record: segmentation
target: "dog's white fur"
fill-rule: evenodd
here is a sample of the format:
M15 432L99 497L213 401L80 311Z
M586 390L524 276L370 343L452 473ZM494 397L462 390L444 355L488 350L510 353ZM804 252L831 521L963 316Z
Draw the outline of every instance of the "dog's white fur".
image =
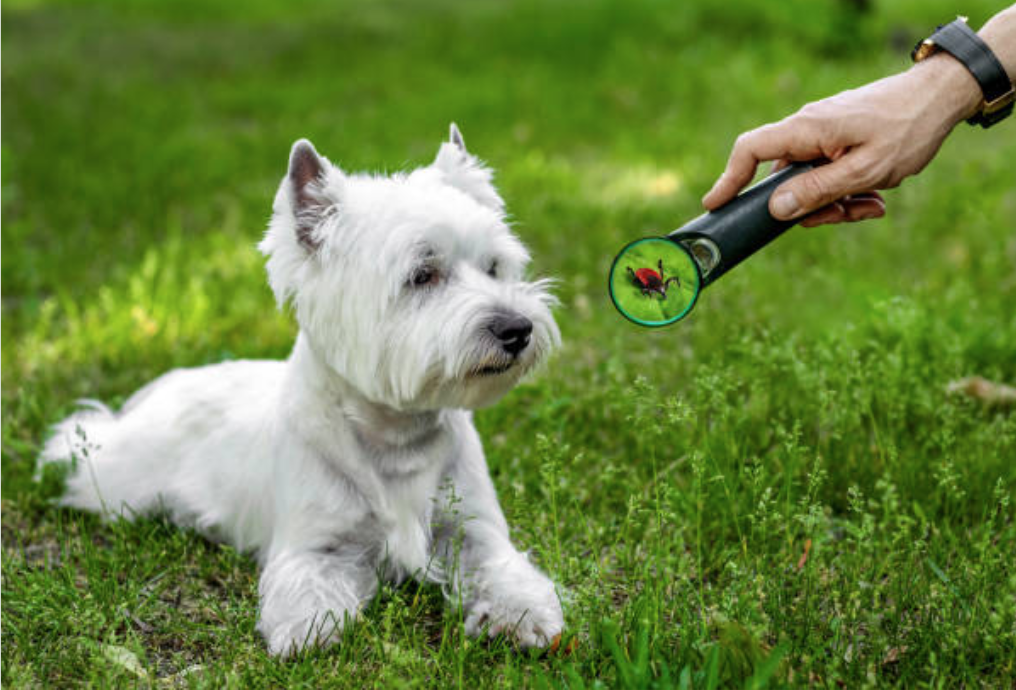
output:
M521 282L528 254L505 223L503 202L491 182L491 172L467 151L455 125L432 165L390 177L346 174L316 153L308 141L295 143L261 250L267 257L268 278L280 306L292 302L301 331L288 361L238 361L170 372L136 392L118 413L95 402L58 424L40 459L42 463L75 459L63 504L124 518L163 511L175 522L255 553L261 565L259 628L274 654L336 642L345 623L375 592L379 575L397 580L409 576L440 582L448 595L463 603L467 633L511 634L523 646L545 646L563 629L562 611L553 583L512 546L469 409L495 402L559 341L545 284ZM492 330L492 322L507 315L531 321L531 341L515 356Z

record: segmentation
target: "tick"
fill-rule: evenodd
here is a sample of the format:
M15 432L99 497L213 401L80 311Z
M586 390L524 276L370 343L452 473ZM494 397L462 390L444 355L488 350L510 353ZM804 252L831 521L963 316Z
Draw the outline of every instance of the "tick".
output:
M644 296L650 296L654 293L659 294L662 299L666 299L666 293L671 283L675 283L680 290L681 285L679 277L675 276L664 278L664 267L661 258L658 262L658 272L650 268L633 269L627 266L627 271L631 278L634 285L639 288Z

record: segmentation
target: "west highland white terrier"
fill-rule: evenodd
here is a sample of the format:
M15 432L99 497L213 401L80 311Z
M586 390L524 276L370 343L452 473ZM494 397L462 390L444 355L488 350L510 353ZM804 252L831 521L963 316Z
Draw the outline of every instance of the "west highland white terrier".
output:
M506 224L503 201L492 183L492 172L468 151L454 124L431 165L391 177L344 173L302 139L292 147L288 170L275 197L272 218L259 248L267 257L267 276L280 308L291 302L300 330L287 361L237 361L169 372L136 392L117 413L94 401L57 425L39 461L74 461L62 504L119 518L164 512L177 524L254 553L261 566L259 628L274 655L338 641L343 627L375 593L379 576L398 581L409 576L441 583L447 595L463 605L468 634L508 634L524 647L547 646L563 629L563 615L554 584L512 545L469 410L494 403L538 363L559 340L546 281L523 282L528 253Z

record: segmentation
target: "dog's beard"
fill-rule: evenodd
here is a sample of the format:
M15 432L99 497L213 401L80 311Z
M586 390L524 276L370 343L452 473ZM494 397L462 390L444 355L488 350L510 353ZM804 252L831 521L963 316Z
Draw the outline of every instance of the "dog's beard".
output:
M527 362L533 358L532 354L524 351L517 355L512 355L499 346L491 337L479 336L475 347L457 368L464 370L462 378L468 381L479 378L498 376L516 368L528 369Z
M489 376L495 376L506 372L516 365L516 361L511 358L498 357L492 358L485 363L477 366L468 373L467 378L471 378Z
M457 376L447 377L442 372L443 367L435 367L432 375L428 376L417 398L409 406L423 409L454 408L474 409L491 405L517 385L520 381L535 365L535 357L514 358L509 355L495 353L479 359Z
M408 406L419 409L456 408L473 409L492 405L517 385L524 377L541 364L556 341L556 329L552 325L537 322L529 344L518 356L508 353L489 334L476 333L468 344L459 350L456 357L432 362L428 368L418 394Z

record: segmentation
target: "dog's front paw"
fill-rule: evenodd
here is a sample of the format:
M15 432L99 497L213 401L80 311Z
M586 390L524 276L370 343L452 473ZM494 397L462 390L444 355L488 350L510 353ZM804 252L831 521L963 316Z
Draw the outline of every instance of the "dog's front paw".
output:
M314 619L295 618L279 622L270 627L261 622L258 627L266 641L271 655L287 658L306 649L328 647L341 639L342 623L329 613L322 620Z
M260 603L258 630L264 637L272 655L287 657L311 647L326 647L340 641L343 629L355 619L361 605L373 595L376 580L371 570L337 556L335 552L289 551L280 546L281 555L269 561L262 573L259 585Z
M509 561L486 565L475 573L471 583L471 595L464 626L468 635L479 636L486 630L491 637L501 634L508 635L524 648L546 648L562 632L564 623L560 602L552 582L528 562L523 555L519 554Z

